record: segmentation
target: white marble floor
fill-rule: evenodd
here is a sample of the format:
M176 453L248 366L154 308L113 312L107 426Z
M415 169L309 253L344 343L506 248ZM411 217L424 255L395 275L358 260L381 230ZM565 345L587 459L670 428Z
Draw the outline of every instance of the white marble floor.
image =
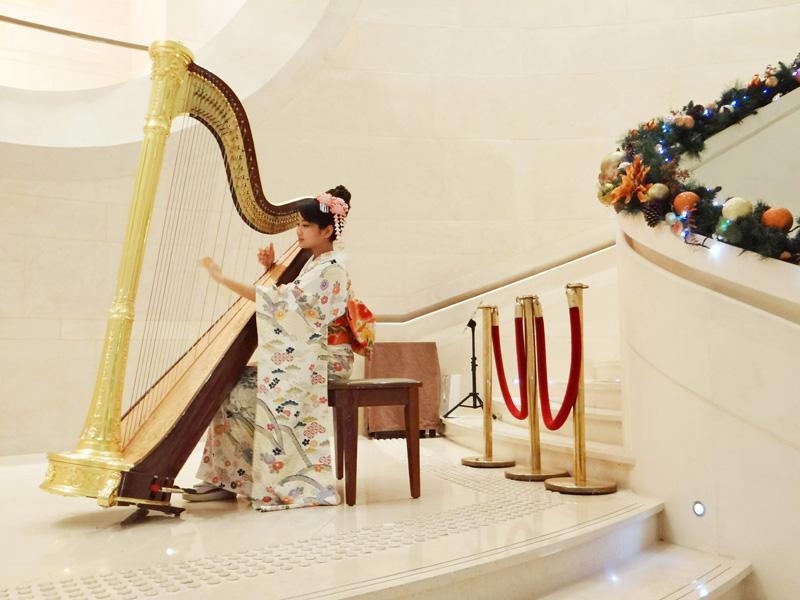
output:
M508 481L497 470L475 470L460 466L459 458L470 452L441 438L422 440L423 474L421 499L410 499L403 441L360 441L358 505L314 508L267 513L254 512L242 500L191 505L180 518L155 516L131 527L119 526L131 508L99 509L92 500L49 495L38 489L46 467L42 456L0 460L2 547L0 565L0 598L136 598L160 596L202 598L230 594L246 597L293 598L299 597L334 598L393 588L442 573L449 573L537 548L543 553L556 551L574 535L601 529L634 513L643 518L660 510L660 503L626 492L595 498L565 497L544 490L542 485ZM179 478L180 484L191 485L198 455L194 455Z

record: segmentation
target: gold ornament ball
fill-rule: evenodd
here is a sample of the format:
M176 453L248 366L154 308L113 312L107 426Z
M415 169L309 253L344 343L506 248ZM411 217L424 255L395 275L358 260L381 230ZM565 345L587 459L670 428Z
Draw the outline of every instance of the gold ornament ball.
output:
M700 198L696 193L687 191L677 194L673 200L673 207L674 211L677 215L681 215L683 213L692 211L696 206Z
M626 154L621 151L616 151L610 153L603 158L600 169L602 175L603 175L607 178L612 178L615 174L619 164L626 158Z
M776 76L772 75L771 75L765 79L765 85L770 88L776 87L778 83L778 80Z
M788 209L775 207L767 210L763 213L761 220L762 224L767 227L773 227L788 232L792 227L794 220L792 213Z
M666 199L669 194L669 190L668 186L662 183L654 183L650 188L647 193L647 201L656 200L656 201Z
M754 209L754 205L750 200L740 197L732 197L725 202L722 209L722 214L725 218L733 221L741 217L752 215Z
M692 129L695 125L695 121L693 117L689 115L685 115L683 119L682 126L688 129Z

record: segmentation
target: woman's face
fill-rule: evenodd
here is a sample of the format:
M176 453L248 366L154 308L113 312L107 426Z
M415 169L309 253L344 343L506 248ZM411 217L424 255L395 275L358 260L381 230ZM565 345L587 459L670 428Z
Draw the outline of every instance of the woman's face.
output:
M296 231L299 245L303 249L313 249L330 243L330 238L333 232L333 227L329 225L321 229L318 224L301 219Z

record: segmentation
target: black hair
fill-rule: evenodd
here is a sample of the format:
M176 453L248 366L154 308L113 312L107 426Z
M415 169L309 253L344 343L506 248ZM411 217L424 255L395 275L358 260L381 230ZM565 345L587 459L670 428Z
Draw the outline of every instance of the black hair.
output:
M322 212L320 205L316 198L307 198L302 201L298 210L303 220L317 224L322 229L328 226L334 226L334 219L331 213ZM340 198L350 207L351 194L344 185L339 185L334 188L326 191L333 196ZM332 241L337 238L335 227L330 239Z

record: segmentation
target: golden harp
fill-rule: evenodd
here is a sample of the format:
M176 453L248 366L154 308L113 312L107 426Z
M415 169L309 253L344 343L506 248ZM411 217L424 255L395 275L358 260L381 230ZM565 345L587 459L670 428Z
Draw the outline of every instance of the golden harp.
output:
M122 403L140 276L167 143L174 118L196 119L211 135L209 149L218 146L225 172L222 186L234 203L226 207L253 231L269 234L281 233L297 225L299 200L276 206L267 201L261 183L250 126L241 102L221 79L194 63L192 53L179 43L166 41L151 44L152 83L142 143L114 297L108 320L92 401L76 448L72 452L48 453L49 463L42 489L60 494L96 498L100 506L131 505L178 515L183 509L170 505L170 494L177 491L173 480L203 434L256 347L255 306L241 297L220 309L194 340L170 355L155 340L150 346L161 351L158 360L149 357L151 365L166 361L164 368L147 378L141 394L135 393L123 415ZM308 258L308 253L294 246L258 282L292 282ZM193 268L199 257L188 252Z

